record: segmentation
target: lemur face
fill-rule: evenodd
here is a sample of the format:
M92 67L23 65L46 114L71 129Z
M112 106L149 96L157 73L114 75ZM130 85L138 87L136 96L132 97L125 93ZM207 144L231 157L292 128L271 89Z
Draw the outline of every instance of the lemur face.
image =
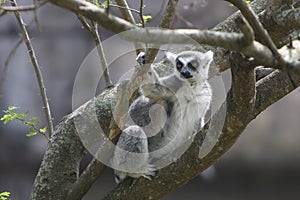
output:
M205 53L198 52L192 51L185 51L176 55L176 54L171 53L167 52L167 57L174 65L175 69L175 73L179 78L183 80L187 80L188 82L192 82L206 80L208 77L208 72L211 61L212 63L213 57L213 52L209 51Z

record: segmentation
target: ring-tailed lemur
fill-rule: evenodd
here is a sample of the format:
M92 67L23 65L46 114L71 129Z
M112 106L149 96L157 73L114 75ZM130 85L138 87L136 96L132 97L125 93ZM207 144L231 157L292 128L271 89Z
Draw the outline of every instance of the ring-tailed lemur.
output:
M213 58L213 52L209 51L205 53L190 51L185 51L178 54L166 53L167 58L174 64L174 74L160 79L152 67L150 73L155 83L149 83L141 86L142 95L133 102L129 109L128 118L126 122L126 128L122 131L114 152L111 162L115 170L117 184L127 177L132 177L137 178L141 176L150 179L154 175L156 170L178 159L182 153L186 150L193 140L194 136L198 129L204 127L204 118L206 113L210 106L212 95L211 87L207 81L209 68ZM140 65L144 64L144 54L140 54L136 59Z

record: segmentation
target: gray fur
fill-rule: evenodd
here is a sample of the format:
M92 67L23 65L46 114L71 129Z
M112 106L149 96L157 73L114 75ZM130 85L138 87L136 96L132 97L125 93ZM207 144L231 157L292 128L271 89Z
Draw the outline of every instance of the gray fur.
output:
M200 125L201 129L204 125L204 118L206 113L210 106L212 95L211 87L207 81L209 66L213 59L213 54L211 51L204 53L190 51L186 51L178 54L167 53L167 57L174 65L174 73L168 77L159 78L154 70L150 73L155 83L141 86L143 95L135 100L130 108L128 118L126 122L127 128L123 130L116 147L112 161L120 167L114 171L120 182L128 176L135 178L142 176L149 179L154 174L154 170L159 168L165 164L177 160L188 147L193 140L195 134ZM136 158L128 155L136 152ZM139 63L143 63L138 57ZM180 65L175 65L179 61ZM195 64L192 67L191 63Z

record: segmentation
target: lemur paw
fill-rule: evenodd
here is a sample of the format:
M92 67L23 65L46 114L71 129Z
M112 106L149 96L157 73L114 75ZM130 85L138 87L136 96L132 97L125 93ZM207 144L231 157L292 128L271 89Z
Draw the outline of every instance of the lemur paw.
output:
M145 52L140 52L136 58L137 63L140 65L144 65L145 63Z
M142 175L143 177L149 180L152 180L155 176L157 174L157 170L155 166L154 165L150 165L149 163L148 167L147 172Z

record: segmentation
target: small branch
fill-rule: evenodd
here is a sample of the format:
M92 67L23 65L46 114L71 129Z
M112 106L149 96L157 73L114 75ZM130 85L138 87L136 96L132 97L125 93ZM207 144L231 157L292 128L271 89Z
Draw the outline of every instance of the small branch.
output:
M136 25L136 23L131 11L136 12L139 14L140 14L140 11L133 9L129 8L128 4L127 4L126 0L116 0L115 2L119 5L112 5L110 6L115 6L120 8L120 12L121 12L123 17L129 22L135 25ZM138 55L142 50L143 52L144 47L143 47L142 43L138 43L136 42L134 43L136 51L136 55Z
M22 18L19 11L15 11L14 13L17 19L17 21L21 29L28 52L33 66L38 83L45 111L45 114L47 122L47 126L49 133L49 138L52 136L53 132L53 124L50 109L45 87L40 69L34 50L30 40L29 36ZM11 5L13 6L17 6L16 0L11 0Z
M44 5L48 2L47 0L40 2L39 2L36 0L35 0L34 5L22 6L0 6L0 10L6 11L6 12L25 11L31 11L36 10L40 7Z
M67 197L67 200L79 200L83 198L84 196L89 190L92 185L97 179L105 167L103 163L102 163L96 159L93 159L84 171L73 185L72 188Z
M173 18L175 14L177 5L179 0L168 0L167 6L164 13L162 20L160 21L159 28L161 28L165 29L170 28ZM155 48L149 49L148 50L146 53L146 63L153 63L154 60L159 50L159 47L161 46L156 46Z
M121 10L126 10L134 12L138 14L140 14L140 11L132 8L129 8L127 4L127 6L123 6L112 4L109 5L112 7L116 7L120 9ZM128 18L125 18L124 14L123 17L128 21L130 21L126 19ZM116 2L121 0L115 0Z
M97 48L98 56L100 60L100 64L103 72L104 81L105 81L106 88L110 87L113 85L111 80L110 77L106 60L104 53L103 47L102 46L100 37L98 32L97 25L95 24L90 25L81 15L77 14L77 17L85 29L90 33L93 38Z
M145 23L143 15L144 4L144 0L140 0L139 17L140 16L141 23L143 28L145 28Z
M136 23L132 14L130 11L136 12L136 13L140 14L140 11L135 9L129 8L128 4L127 4L126 0L116 0L114 1L118 4L116 5L111 4L110 6L120 8L120 11L122 15L127 21L133 23L131 24L136 24Z
M242 17L238 17L237 19L236 17L236 22L238 26L239 26L241 30L244 35L244 42L245 46L251 45L252 42L253 44L255 37L254 39L254 34L253 30L247 21Z
M38 17L38 12L39 4L38 0L34 0L35 9L34 10L34 21L35 21L38 32L41 32L41 29ZM47 2L46 0L45 2Z
M244 1L238 0L225 0L233 4L240 10L243 15L247 20L256 33L263 39L265 44L269 47L273 55L280 65L283 66L286 64L282 57L277 50L277 48L276 46L270 37L268 33L258 19L256 15L251 9L248 4Z
M92 29L94 37L93 37L97 47L97 50L100 61L101 66L103 71L103 75L106 86L106 88L111 87L113 85L111 80L110 77L109 71L108 69L107 62L105 57L104 52L101 41L100 36L98 32L97 26L95 23L92 27Z

